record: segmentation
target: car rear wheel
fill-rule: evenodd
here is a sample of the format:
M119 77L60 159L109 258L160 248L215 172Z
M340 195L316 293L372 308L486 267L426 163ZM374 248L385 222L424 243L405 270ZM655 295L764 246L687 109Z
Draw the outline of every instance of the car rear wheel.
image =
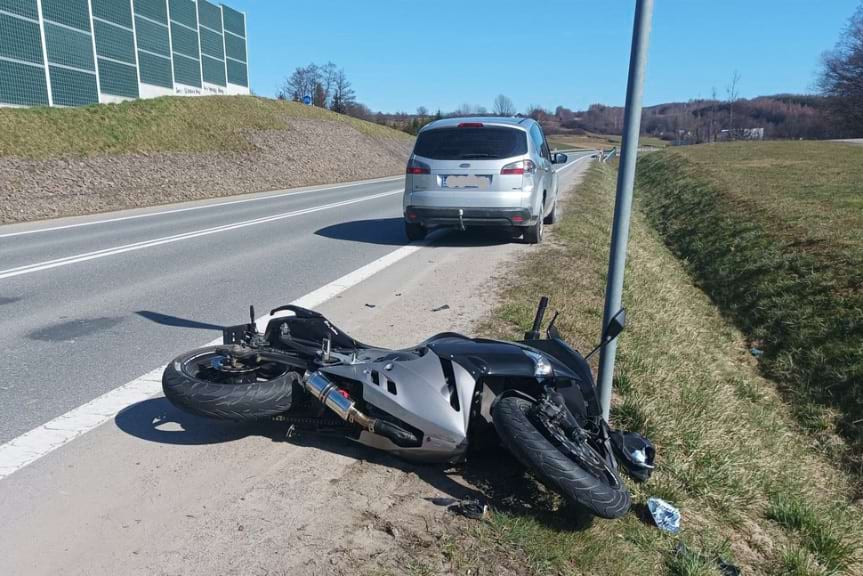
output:
M524 229L524 240L530 244L538 244L542 241L544 229L544 221L542 216L540 215L537 219L536 223Z
M405 222L405 232L408 239L411 242L425 239L427 233L427 229L420 224Z
M550 213L546 216L544 220L544 224L552 225L557 223L558 219L557 204L556 200L555 203Z

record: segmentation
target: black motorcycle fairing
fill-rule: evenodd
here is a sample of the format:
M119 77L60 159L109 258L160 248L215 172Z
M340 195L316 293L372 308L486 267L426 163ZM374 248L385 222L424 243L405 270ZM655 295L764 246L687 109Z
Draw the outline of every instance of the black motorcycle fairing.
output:
M521 343L541 351L565 364L576 376L573 380L576 389L574 390L564 385L557 386L566 399L571 410L576 406L585 408L576 411L591 419L602 414L599 404L592 372L588 363L581 354L570 346L561 338L556 337L551 339L522 341Z
M580 377L561 361L537 348L517 343L483 339L472 339L458 335L442 335L432 339L425 344L442 358L449 358L466 369L476 378L491 376L504 376L520 378L536 378L536 363L525 351L529 351L540 354L547 359L553 368L555 380L575 380Z

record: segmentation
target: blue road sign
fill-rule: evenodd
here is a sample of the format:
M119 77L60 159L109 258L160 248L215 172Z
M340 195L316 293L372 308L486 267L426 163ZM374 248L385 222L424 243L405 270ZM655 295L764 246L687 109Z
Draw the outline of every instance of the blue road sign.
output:
M307 105L311 105L312 103L312 98L310 95L307 95L303 96L303 103Z

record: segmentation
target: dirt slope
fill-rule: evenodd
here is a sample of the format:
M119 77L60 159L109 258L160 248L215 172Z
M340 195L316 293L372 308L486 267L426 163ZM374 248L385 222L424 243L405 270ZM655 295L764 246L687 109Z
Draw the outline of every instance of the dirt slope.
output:
M80 109L0 110L0 224L27 221L302 186L396 175L402 172L413 141L408 135L376 125L299 104L250 97L170 98Z

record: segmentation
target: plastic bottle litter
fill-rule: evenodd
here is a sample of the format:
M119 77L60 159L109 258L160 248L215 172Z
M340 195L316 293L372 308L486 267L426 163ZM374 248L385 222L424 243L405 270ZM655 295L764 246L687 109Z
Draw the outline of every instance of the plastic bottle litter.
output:
M652 497L647 500L647 506L656 525L662 530L668 533L677 534L680 530L680 524L681 516L679 510L662 499Z

